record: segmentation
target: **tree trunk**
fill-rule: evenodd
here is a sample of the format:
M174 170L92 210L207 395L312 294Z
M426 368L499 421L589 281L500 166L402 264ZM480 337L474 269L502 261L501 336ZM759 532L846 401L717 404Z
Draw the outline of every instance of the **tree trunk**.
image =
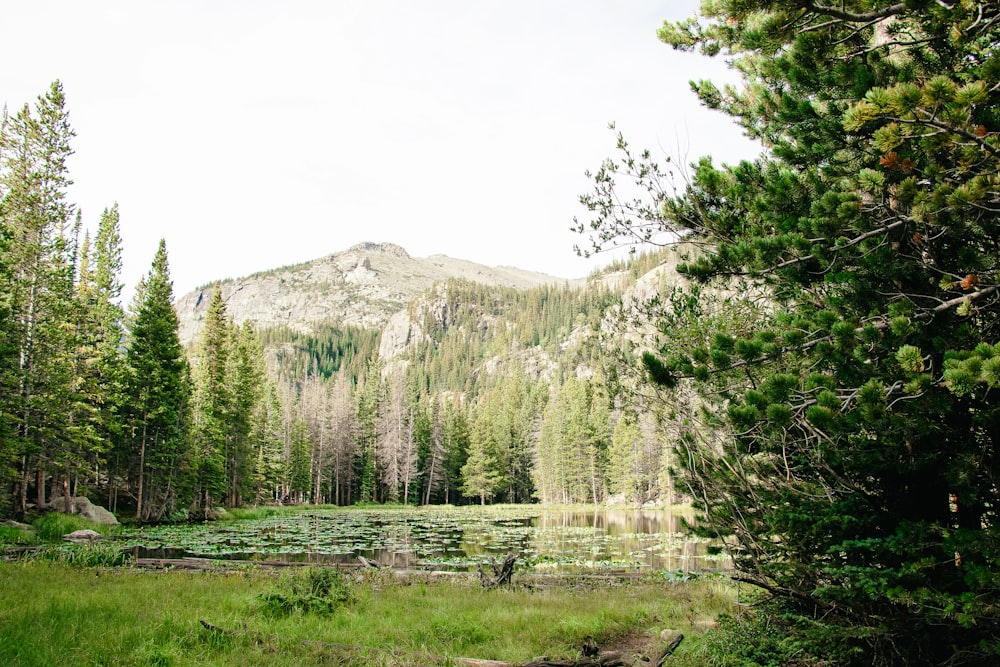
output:
M423 505L429 505L433 483L436 464L436 458L437 452L432 443L431 460L429 469L427 485L423 501Z
M39 508L44 507L46 503L45 482L45 471L44 464L40 463L36 471L36 503Z
M140 451L139 474L138 481L137 500L136 519L142 519L143 505L143 491L144 469L146 446L146 431L147 427L144 422L141 440Z
M16 510L19 516L22 517L26 514L28 478L27 461L27 457L25 454L22 458L22 473L20 483L20 487L18 491L17 502L17 506Z
M68 474L63 474L62 479L62 488L65 508L64 510L66 514L73 514L73 506L71 499L69 485L69 479Z

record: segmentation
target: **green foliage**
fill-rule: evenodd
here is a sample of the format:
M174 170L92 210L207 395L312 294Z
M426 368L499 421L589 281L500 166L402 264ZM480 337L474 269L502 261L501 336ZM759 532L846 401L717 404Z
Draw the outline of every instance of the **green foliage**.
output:
M826 627L806 617L789 614L781 605L763 601L737 616L726 614L719 617L717 629L705 636L698 646L696 657L706 666L715 667L810 667L817 664L852 664L858 660L864 660L864 642L872 638L871 629L858 627L837 630ZM809 637L809 641L802 641L803 636Z
M94 407L90 384L77 379L78 323L85 311L76 298L75 280L79 267L79 235L82 223L74 206L66 199L71 182L67 168L74 132L69 123L62 83L54 81L33 107L25 104L14 116L4 111L0 128L0 268L0 313L5 319L0 334L0 415L0 480L12 493L4 504L21 517L26 513L29 488L47 474L65 477L84 471L99 458L101 444L96 435L97 419L92 419ZM44 488L33 490L43 496Z
M641 367L673 391L682 472L713 532L730 537L738 573L773 594L785 636L778 643L764 634L750 643L767 649L763 662L781 663L798 651L833 664L996 663L999 626L998 562L983 545L997 543L996 470L1000 413L993 390L1000 367L994 347L1000 326L999 217L996 206L1000 165L1000 74L994 48L1000 36L1000 7L987 3L836 3L721 0L703 3L700 18L664 26L659 36L675 48L725 55L744 78L744 87L693 86L703 103L732 117L764 148L760 159L717 167L706 157L693 166L686 189L668 196L671 174L618 137L621 156L594 175L594 193L581 198L595 218L588 230L594 250L623 241L679 236L696 248L678 270L706 286L759 295L770 307L715 337L705 323L649 308L660 331ZM615 178L626 178L650 193L638 204L615 195Z
M75 531L89 529L107 536L111 531L111 527L103 524L97 524L78 515L59 512L49 512L32 521L38 539L45 541L60 541L64 535Z
M531 497L531 431L545 401L544 387L533 382L518 368L498 378L496 384L483 394L476 408L469 438L467 459L462 469L462 491L466 496L479 499L481 504L502 491L506 492L506 502L528 502Z
M74 545L46 546L29 554L26 559L33 561L54 563L76 568L93 568L126 567L131 566L134 562L133 554L119 545L112 543L97 541L92 544Z
M241 508L233 508L229 509L224 517L225 521L237 521L259 519L279 515L281 508L273 507L245 507Z
M544 503L598 503L605 500L609 447L611 443L611 427L605 395L606 388L599 381L568 378L546 407L541 433L535 455L536 461L533 473L537 495ZM624 473L622 468L615 469Z
M332 324L325 323L315 325L309 333L279 327L260 330L260 340L264 348L273 350L276 356L277 376L278 381L298 381L311 373L327 379L338 373L348 374L356 385L367 363L377 352L378 330L349 326L339 326Z
M284 575L273 589L258 595L259 606L265 614L278 616L296 613L309 613L323 615L331 614L352 599L352 594L347 581L337 569L317 567Z
M39 539L37 535L33 530L29 530L7 525L0 525L0 545L29 545L38 543Z
M186 441L190 390L187 361L179 340L177 316L173 307L172 285L165 241L161 239L148 273L136 293L130 313L125 364L124 394L127 398L124 408L126 433L114 458L117 465L113 472L135 491L137 499L136 514L139 519L160 518L179 509L175 490L188 482L179 474L189 463Z

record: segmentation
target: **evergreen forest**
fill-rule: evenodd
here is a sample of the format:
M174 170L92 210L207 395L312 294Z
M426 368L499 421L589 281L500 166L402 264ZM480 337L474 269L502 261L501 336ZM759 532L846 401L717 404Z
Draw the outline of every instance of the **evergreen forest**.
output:
M1000 424L1000 5L976 0L704 0L700 16L659 28L664 47L727 60L741 84L691 83L703 104L738 123L761 147L760 157L728 166L704 156L688 166L634 147L618 133L615 154L589 174L593 190L579 199L588 216L575 222L584 255L632 245L635 256L590 277L585 287L549 286L518 290L454 280L439 283L408 305L406 345L388 353L383 332L323 321L307 331L234 322L216 289L199 335L188 347L180 344L166 244L161 242L129 305L122 305L120 215L117 204L103 210L92 236L68 194L73 132L61 83L1 120L0 149L0 516L20 517L58 497L84 495L142 523L210 518L221 508L267 503L314 504L689 503L697 513L697 531L723 541L734 562L733 579L755 591L753 617L768 619L734 635L729 665L1000 665L1000 484L997 452Z
M71 179L65 164L74 136L61 84L57 81L34 103L3 119L2 141L4 328L3 335L3 515L19 517L60 497L89 496L119 515L149 522L212 517L217 509L258 503L326 504L387 503L602 502L614 496L636 505L668 496L669 440L658 435L651 413L622 405L606 375L600 350L603 321L619 295L595 282L587 288L545 286L527 290L487 286L456 279L438 285L410 306L410 318L422 333L419 343L388 360L379 357L379 331L321 321L308 332L286 328L254 329L229 317L219 290L215 290L198 337L185 348L179 340L166 243L162 240L128 307L122 307L120 214L116 204L103 211L93 239L66 193ZM628 440L611 438L618 419L629 420ZM656 267L655 253L640 260L649 269Z

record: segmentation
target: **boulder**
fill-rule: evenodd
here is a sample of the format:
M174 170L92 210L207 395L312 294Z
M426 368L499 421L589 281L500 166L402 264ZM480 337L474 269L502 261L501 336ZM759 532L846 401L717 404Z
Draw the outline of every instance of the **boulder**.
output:
M63 539L72 542L79 544L91 544L94 542L104 538L101 534L89 529L85 529L83 530L78 530L63 536Z
M101 506L92 504L88 498L82 497L71 497L70 502L72 509L72 513L80 516L98 524L105 525L118 525L119 523L116 517L106 509ZM66 502L64 498L60 496L56 496L44 507L50 510L61 511L66 511Z
M219 520L225 517L228 513L224 508L220 507L211 507L213 508L206 509L204 514L205 520L212 521Z
M684 636L679 631L672 629L663 629L660 633L660 640L669 645L679 641Z
M32 525L19 522L10 519L2 522L0 525L7 527L13 528L24 531L34 531L35 529Z

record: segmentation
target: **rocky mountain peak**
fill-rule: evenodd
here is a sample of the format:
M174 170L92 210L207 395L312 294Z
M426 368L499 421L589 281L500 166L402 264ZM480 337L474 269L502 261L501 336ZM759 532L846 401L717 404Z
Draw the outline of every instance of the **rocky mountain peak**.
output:
M409 259L410 256L405 249L398 245L390 243L385 243L361 242L351 247L347 252L360 253L377 253L402 258Z
M181 341L186 344L194 340L215 289L221 289L228 315L239 324L248 321L258 328L285 326L305 332L321 322L381 329L393 314L403 309L416 297L435 284L454 278L485 284L527 289L545 284L565 284L566 279L508 267L491 267L438 254L428 258L414 258L396 244L364 242L354 245L350 249L300 264L273 269L199 288L179 298L175 305L180 322Z

